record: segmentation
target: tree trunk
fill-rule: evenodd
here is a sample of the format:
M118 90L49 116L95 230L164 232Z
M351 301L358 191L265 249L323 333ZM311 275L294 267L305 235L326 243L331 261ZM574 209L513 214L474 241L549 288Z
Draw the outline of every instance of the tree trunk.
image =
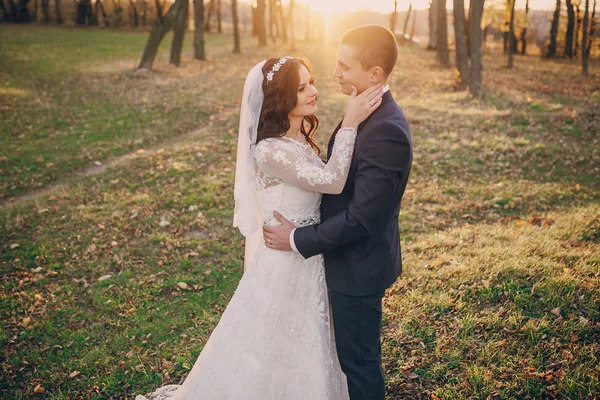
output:
M63 21L61 13L61 5L60 1L62 0L55 0L55 7L56 19L56 23L59 25L63 23Z
M465 28L465 21L464 0L453 0L454 25L456 46L456 64L459 74L459 82L458 87L462 89L468 87L469 77L469 65L467 47Z
M142 18L142 25L144 28L147 24L147 20L148 8L147 4L148 4L146 0L142 0L142 14L141 12Z
M567 11L568 19L566 36L565 41L565 45L564 56L573 59L573 41L574 33L575 17L574 6L572 0L566 0L567 7Z
M8 14L6 6L4 0L0 0L0 22L4 22L8 21Z
M429 39L428 50L437 50L438 30L438 18L437 14L439 1L437 0L430 0L429 19Z
M288 20L290 31L290 36L291 50L294 51L296 50L295 33L294 15L295 5L295 0L290 0L288 16Z
M180 4L186 0L176 0L174 4L169 9L166 14L159 18L154 22L153 27L145 47L143 55L138 69L151 69L157 53L157 51L161 41L168 32L175 22L180 5Z
M222 28L222 23L221 4L221 0L216 0L217 4L216 2L217 27L217 32L219 33L223 33Z
M311 39L311 28L312 30L311 22L312 24L311 17L311 11L308 5L305 6L306 22L306 28L305 32L304 41L310 41Z
M267 39L265 22L266 0L257 0L256 21L255 19L256 25L256 29L258 37L259 45L262 46L267 46Z
M514 65L514 59L515 37L514 28L515 10L516 0L511 0L510 10L510 14L509 29L508 35L510 42L508 48L508 63L507 68L512 69Z
M163 7L160 1L161 0L155 0L155 6L157 14L157 18L161 18L163 15Z
M43 22L47 24L50 23L50 7L49 0L41 0L41 4L43 17ZM3 3L5 2L2 0L2 4Z
M480 98L483 94L482 77L483 63L482 65L483 52L482 48L483 42L481 24L484 5L484 0L473 0L471 4L472 9L471 22L471 65L470 92L473 97Z
M561 5L561 0L556 0L556 7L553 16L550 33L550 41L547 52L546 56L550 58L556 56L557 52L557 37L559 26L560 13Z
M79 0L81 1L76 1L76 6L77 14L76 23L79 25L84 25L85 23L85 12L84 1L86 0Z
M34 0L33 17L33 22L35 23L37 22L38 10L38 0Z
M470 59L471 56L471 30L472 22L471 24L472 19L473 1L475 0L470 0L469 3L469 9L467 15L467 20L465 26L466 30L467 52Z
M409 21L411 15L412 9L412 2L410 2L406 17L404 23L403 29L402 32L403 38L403 42L407 41L408 39L408 35L407 33Z
M591 16L590 21L590 27L587 46L586 49L588 56L588 58L592 48L593 43L593 39L595 36L595 32L597 24L595 22L596 2L597 4L596 0L594 0L594 2Z
M417 14L417 10L416 9L413 13L413 19L410 33L409 35L410 39L410 44L412 45L416 27Z
M215 0L210 0L207 11L206 16L204 29L206 33L211 31L211 26L210 21L211 23L211 17L214 12L215 4Z
M76 2L77 16L77 25L91 25L93 20L93 13L91 4L91 0L81 0Z
M525 13L525 18L524 27L521 33L521 54L523 55L527 54L527 35L528 27L529 19L528 21L529 15L529 0L526 0Z
M282 1L278 0L276 4L276 15L277 31L282 39L284 44L287 44L288 40L288 34L287 30L288 26L288 21L285 16L283 10Z
M18 20L18 11L17 4L13 1L15 0L8 0L8 1L10 12L8 15L10 16L10 21L14 23L20 22Z
M580 8L578 3L576 6L575 4L575 15L576 17L575 22L576 20L574 31L574 44L573 57L577 57L579 50L579 43L580 33L582 29L582 18Z
M13 22L26 23L30 22L31 18L27 7L28 7L29 0L19 0L19 3L13 4L11 4L11 11L12 15L14 15ZM14 9L14 14L12 11L13 7Z
M233 53L240 54L241 52L240 38L239 25L238 11L237 0L231 0L232 13L233 25L234 47ZM197 1L202 1L200 0L194 0Z
M123 8L122 8L120 0L112 0L113 12L113 16L112 20L115 26L121 26L122 24L122 18Z
M587 44L588 40L588 35L589 13L589 0L585 0L585 7L583 21L582 49L582 75L587 76L589 75L589 49Z
M513 55L518 53L518 39L514 31L514 27L513 30L512 39L511 43L513 54Z
M188 15L189 11L189 0L179 0L181 1L177 15L175 19L173 28L174 32L171 47L170 64L177 66L179 66L181 62L181 56L183 44L184 37L187 26Z
M251 4L251 8L252 14L251 12L252 20L252 36L258 36L258 24L257 20L258 16L257 7Z
M437 0L438 4L437 9L437 28L438 32L437 49L437 53L438 59L442 65L447 66L449 65L448 35L447 34L447 19L446 0Z
M396 0L394 0L394 10L392 14L390 16L390 30L395 34L397 18L397 9L398 1Z
M29 12L27 7L28 7L29 0L20 0L18 4L19 12L19 22L26 23L32 22L31 21L31 16ZM34 14L34 18L35 20L35 16Z
M136 5L133 0L129 0L129 7L128 11L129 17L129 25L132 27L137 28L139 24L139 16L138 14Z
M106 27L110 25L106 11L101 0L96 0L94 7L94 13L97 25L98 25L100 20L99 16L101 12L102 15L105 28Z
M276 43L279 36L277 21L276 0L268 0L268 11L269 17L268 34L272 42Z
M205 44L204 37L204 0L194 0L194 21L195 25L194 36L194 59L199 60L206 60ZM237 0L235 0L235 1L237 5Z

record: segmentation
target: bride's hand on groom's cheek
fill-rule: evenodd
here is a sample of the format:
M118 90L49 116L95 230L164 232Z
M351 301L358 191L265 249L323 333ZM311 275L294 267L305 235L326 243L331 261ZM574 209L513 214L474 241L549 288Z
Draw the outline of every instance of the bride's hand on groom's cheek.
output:
M358 129L358 125L364 121L367 118L381 105L383 93L383 87L380 85L374 85L360 94L357 94L357 89L353 85L353 90L347 105L342 127L350 127Z
M263 226L263 234L266 246L274 250L287 251L291 251L290 238L291 233L295 227L292 223L276 211L274 211L274 216L283 226Z

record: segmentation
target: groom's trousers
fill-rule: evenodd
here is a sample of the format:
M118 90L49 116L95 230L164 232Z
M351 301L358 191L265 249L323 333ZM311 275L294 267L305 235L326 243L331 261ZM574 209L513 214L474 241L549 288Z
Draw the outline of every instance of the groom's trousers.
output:
M385 394L385 384L383 371L381 365L381 339L382 299L386 291L368 296L350 296L330 290L330 300L332 311L337 352L341 367L347 378L350 397L351 400L384 400Z

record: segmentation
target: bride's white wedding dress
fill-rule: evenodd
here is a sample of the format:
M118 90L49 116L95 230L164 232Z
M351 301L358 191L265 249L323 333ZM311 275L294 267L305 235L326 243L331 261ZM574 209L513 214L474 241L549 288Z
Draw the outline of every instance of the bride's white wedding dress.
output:
M322 256L316 256L305 260L299 253L269 250L262 239L256 251L219 323L208 340L191 371L181 386L172 385L159 389L149 397L154 400L348 400L346 379L340 368L336 353ZM304 226L320 222L320 209L321 193L340 193L346 181L353 151L356 134L354 129L344 128L337 133L332 156L326 165L310 146L286 137L265 139L257 144L254 152L255 182L264 226L274 226L279 224L272 214L275 209L297 226ZM137 400L146 399L138 395Z

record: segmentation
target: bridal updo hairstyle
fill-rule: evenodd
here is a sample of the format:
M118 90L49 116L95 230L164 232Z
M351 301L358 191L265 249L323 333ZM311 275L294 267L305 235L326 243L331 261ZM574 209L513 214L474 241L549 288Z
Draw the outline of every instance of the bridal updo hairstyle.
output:
M263 67L263 85L264 99L259 120L257 136L257 144L264 139L284 136L290 128L290 121L288 115L296 106L300 79L299 71L301 66L306 67L311 73L311 67L307 60L299 58L288 59L280 69L275 72L272 80L268 81L266 77L281 57L268 59ZM320 154L320 150L313 138L319 124L318 118L314 114L305 116L301 128L301 132L313 149Z

